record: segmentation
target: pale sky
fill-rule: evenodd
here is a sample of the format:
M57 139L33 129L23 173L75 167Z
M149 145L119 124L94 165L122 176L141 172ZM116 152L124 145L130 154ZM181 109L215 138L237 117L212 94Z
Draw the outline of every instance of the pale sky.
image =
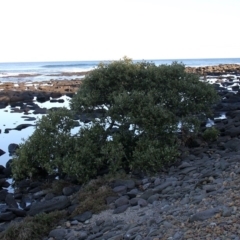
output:
M112 60L127 56L133 59L171 59L194 58L240 58L240 0L0 0L0 62L37 61Z

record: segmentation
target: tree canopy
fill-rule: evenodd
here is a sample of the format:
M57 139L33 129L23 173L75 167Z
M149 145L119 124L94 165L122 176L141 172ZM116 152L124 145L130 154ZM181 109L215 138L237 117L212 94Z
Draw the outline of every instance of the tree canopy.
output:
M50 169L58 170L79 180L85 180L94 176L103 170L108 171L116 171L121 168L130 171L135 169L149 171L159 171L164 164L175 160L178 154L179 141L177 141L177 133L182 130L192 132L197 131L199 117L206 117L210 113L212 104L218 99L217 94L211 85L200 81L198 76L185 71L185 65L175 62L170 65L162 65L158 66L149 62L140 62L134 63L131 59L126 58L106 64L102 63L87 75L77 93L73 98L70 104L70 112L80 116L87 116L92 120L91 124L81 128L78 134L72 136L69 132L69 128L59 128L54 130L68 133L64 142L51 139L53 147L58 142L58 147L52 150L51 160L48 154L33 162L51 173ZM25 146L37 145L39 149L48 148L40 142L40 138L36 133L38 128L47 128L41 123L47 119L51 124L53 116L50 114L40 121L36 130L30 138L20 148L13 162L13 168L16 179L20 178L20 174L16 174L22 160L32 165L33 163L29 155L24 158ZM62 121L63 116L55 111L54 116ZM61 152L62 161L59 161L59 155L62 143L65 151ZM43 165L51 161L51 167ZM71 121L67 121L67 126L71 127ZM55 134L57 138L62 136Z

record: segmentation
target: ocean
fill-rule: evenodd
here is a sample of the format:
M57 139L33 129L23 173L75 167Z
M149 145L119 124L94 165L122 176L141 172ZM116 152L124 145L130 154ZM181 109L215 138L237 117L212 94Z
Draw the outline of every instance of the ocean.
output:
M107 63L111 61L63 61L59 62L55 62L32 62L0 63L0 82L17 82L40 81L59 80L63 80L78 79L84 76L79 76L78 72L83 72L93 70L101 62ZM240 64L240 58L214 58L212 59L168 59L146 60L146 61L154 63L157 65L164 64L170 64L174 61L181 62L187 66L193 67L204 66L210 66L222 64ZM63 74L65 73L71 73L69 77ZM142 60L134 60L134 62L144 61Z

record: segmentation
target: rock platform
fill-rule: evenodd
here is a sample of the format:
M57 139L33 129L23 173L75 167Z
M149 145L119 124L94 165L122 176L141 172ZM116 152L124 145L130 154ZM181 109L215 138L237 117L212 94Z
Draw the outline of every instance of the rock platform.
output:
M32 101L35 97L43 102L51 99L49 98L57 98L63 96L61 95L66 95L72 97L77 91L82 83L82 79L77 79L73 80L61 80L57 81L53 80L52 81L32 82L28 83L24 82L16 83L10 82L6 82L0 83L0 106L4 107L8 104L14 102L27 102Z

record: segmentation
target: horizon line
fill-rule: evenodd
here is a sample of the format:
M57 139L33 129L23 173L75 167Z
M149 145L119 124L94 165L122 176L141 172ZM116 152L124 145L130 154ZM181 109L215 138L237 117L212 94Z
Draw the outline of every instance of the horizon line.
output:
M110 61L116 61L124 59L122 58L118 59L114 59L104 60L106 59L98 60L52 60L42 61L44 60L36 61L17 61L1 62L0 60L0 64L9 63L38 63L55 62L98 62L105 61L103 62ZM200 60L223 59L240 59L240 57L209 57L207 58L161 58L159 59L155 58L149 59L151 58L145 59L137 59L129 58L132 59L134 61L153 61L162 60L160 61L168 60L166 61L175 60Z

